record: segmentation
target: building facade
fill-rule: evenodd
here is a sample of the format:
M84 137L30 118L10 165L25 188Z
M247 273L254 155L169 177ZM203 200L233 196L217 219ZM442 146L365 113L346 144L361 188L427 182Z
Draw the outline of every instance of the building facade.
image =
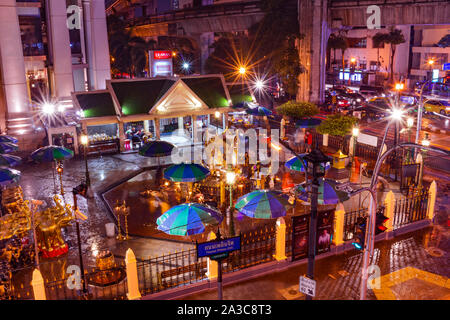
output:
M0 127L2 132L17 135L23 148L27 149L37 129L41 126L39 114L42 110L42 105L48 103L54 104L60 112L73 109L71 95L75 91L100 90L106 88L106 80L110 78L110 63L106 23L105 4L103 0L1 0L0 15L0 110L1 116Z

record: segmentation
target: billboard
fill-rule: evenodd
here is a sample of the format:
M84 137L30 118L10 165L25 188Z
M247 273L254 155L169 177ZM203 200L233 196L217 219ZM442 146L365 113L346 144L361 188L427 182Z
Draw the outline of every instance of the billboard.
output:
M173 69L172 52L167 50L156 50L154 51L149 51L149 61L150 77L165 76L173 76Z
M334 214L334 210L329 210L325 211L318 212L317 231L317 242L316 253L319 254L329 251L331 243L332 237L332 230Z
M309 219L309 215L303 215L301 216L293 216L292 219L292 261L299 260L307 257L308 251Z

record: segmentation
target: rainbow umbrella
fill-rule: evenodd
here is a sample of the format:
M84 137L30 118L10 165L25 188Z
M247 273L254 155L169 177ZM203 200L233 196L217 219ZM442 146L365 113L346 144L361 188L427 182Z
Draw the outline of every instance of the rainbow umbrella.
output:
M173 165L172 165L164 170L164 178L176 182L195 182L200 181L207 177L210 173L209 169L206 168L198 164L188 164L182 163Z
M272 111L264 107L258 106L257 107L251 108L246 109L246 113L251 115L262 116L267 116L272 115Z
M268 219L281 217L286 215L286 210L292 206L288 201L288 197L284 194L282 192L270 190L256 190L245 195L239 198L235 206L237 210L248 217L260 219Z
M162 231L168 234L184 236L198 234L204 232L206 225L216 225L220 224L223 218L220 212L216 209L207 205L195 203L185 203L171 208L158 218L156 222L158 226L157 229Z
M2 186L6 186L10 184L18 182L20 178L21 172L17 170L5 167L0 167L0 185Z
M0 142L8 142L16 144L18 143L18 139L14 137L7 135L0 135Z
M144 144L139 150L139 154L146 157L159 157L168 156L172 154L174 148L177 148L173 144L165 141L157 140L155 141L151 141Z
M11 153L9 152L17 151L18 149L18 145L10 142L0 142L0 154Z
M4 154L0 154L0 166L15 166L20 164L22 159L20 157L11 155Z
M322 205L335 204L348 200L349 196L346 192L337 190L335 187L340 183L332 179L324 178L319 178L318 199L318 204ZM298 198L304 201L308 201L310 192L310 183L307 186L305 190L305 183L303 182L295 187L294 190Z
M31 158L36 161L41 162L47 162L60 161L66 159L72 158L74 154L75 153L71 150L61 146L50 145L50 146L43 147L36 150L31 154Z
M304 153L304 154L300 154L289 159L285 164L286 167L292 170L303 172L306 171L302 162L298 157L301 157L307 166L307 161L302 158L308 154ZM331 168L330 162L326 162L325 165L321 163L320 165L322 169L327 170Z

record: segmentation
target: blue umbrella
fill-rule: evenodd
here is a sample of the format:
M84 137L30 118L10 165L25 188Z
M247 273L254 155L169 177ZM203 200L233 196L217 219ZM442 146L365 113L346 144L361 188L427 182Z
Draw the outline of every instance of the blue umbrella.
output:
M18 145L10 142L0 142L0 153L3 154L13 152L18 150Z
M139 154L146 157L160 157L167 156L171 155L174 148L176 148L174 144L164 141L158 140L156 141L151 141L144 144L139 150Z
M183 204L173 207L167 211L157 219L157 229L169 234L183 236L197 234L201 233L205 231L205 225L218 225L223 219L221 213L216 209L207 205L195 203L191 203L187 204Z
M302 158L308 154L305 153L303 154L299 154L297 158L297 156L295 156L286 161L285 166L290 169L293 170L297 171L304 172L305 170L304 166L302 162L298 157L301 157L304 161L307 167L307 161ZM324 165L321 163L320 165L322 169L327 170L331 167L330 162L326 162L328 163L325 163L325 168Z
M233 109L241 109L249 107L249 103L247 101L244 101L240 102L232 106Z
M296 127L301 128L312 128L317 126L321 124L322 120L321 119L313 118L304 118L306 119L301 119L296 121Z
M253 108L248 108L246 111L247 114L261 116L267 116L272 115L272 111L264 107L258 106Z
M71 150L61 146L51 145L49 146L43 147L36 150L31 154L31 158L36 161L41 162L47 162L60 161L66 159L72 158L74 154L75 153Z
M18 139L14 137L7 135L0 135L0 142L8 142L16 144L18 143Z
M277 218L286 215L286 210L291 206L286 195L279 191L267 190L257 190L240 197L237 201L235 207L238 211L247 216L252 218L265 219Z
M1 186L5 186L19 181L21 172L17 170L9 168L4 167L0 167L0 184Z
M318 199L318 203L321 205L336 204L347 200L350 198L346 192L340 191L335 188L339 183L335 180L324 178L319 178ZM304 201L308 201L310 190L309 183L307 186L305 191L305 183L303 182L295 187L295 193L297 194L298 198Z
M11 155L5 154L0 154L0 166L15 166L20 164L22 159L19 157Z
M182 163L180 164L173 165L165 169L164 174L164 178L172 181L179 182L196 182L202 180L207 177L210 173L209 169L206 168L198 164L188 164Z

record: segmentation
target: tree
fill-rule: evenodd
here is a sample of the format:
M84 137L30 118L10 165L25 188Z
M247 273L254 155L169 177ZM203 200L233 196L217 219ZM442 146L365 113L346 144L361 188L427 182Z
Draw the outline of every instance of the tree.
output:
M344 56L345 50L349 47L348 40L344 35L338 34L340 35L332 34L331 34L328 40L328 44L327 47L334 50L334 59L336 56L336 50L339 49L342 51L342 69L346 68L345 67Z
M397 45L405 42L405 38L400 29L397 29L391 28L389 32L387 33L378 33L373 37L380 43L390 44L390 82L393 83L394 81L394 59Z
M291 100L281 105L276 108L276 112L280 115L286 116L291 118L294 120L298 120L304 118L311 117L319 113L319 109L315 104L308 102L297 102Z
M450 34L448 34L446 35L440 39L440 40L437 44L438 47L445 48L450 47Z
M335 114L330 116L325 120L317 127L317 131L321 134L327 134L337 136L345 136L349 134L354 126L357 122L357 118L350 116L338 114Z

